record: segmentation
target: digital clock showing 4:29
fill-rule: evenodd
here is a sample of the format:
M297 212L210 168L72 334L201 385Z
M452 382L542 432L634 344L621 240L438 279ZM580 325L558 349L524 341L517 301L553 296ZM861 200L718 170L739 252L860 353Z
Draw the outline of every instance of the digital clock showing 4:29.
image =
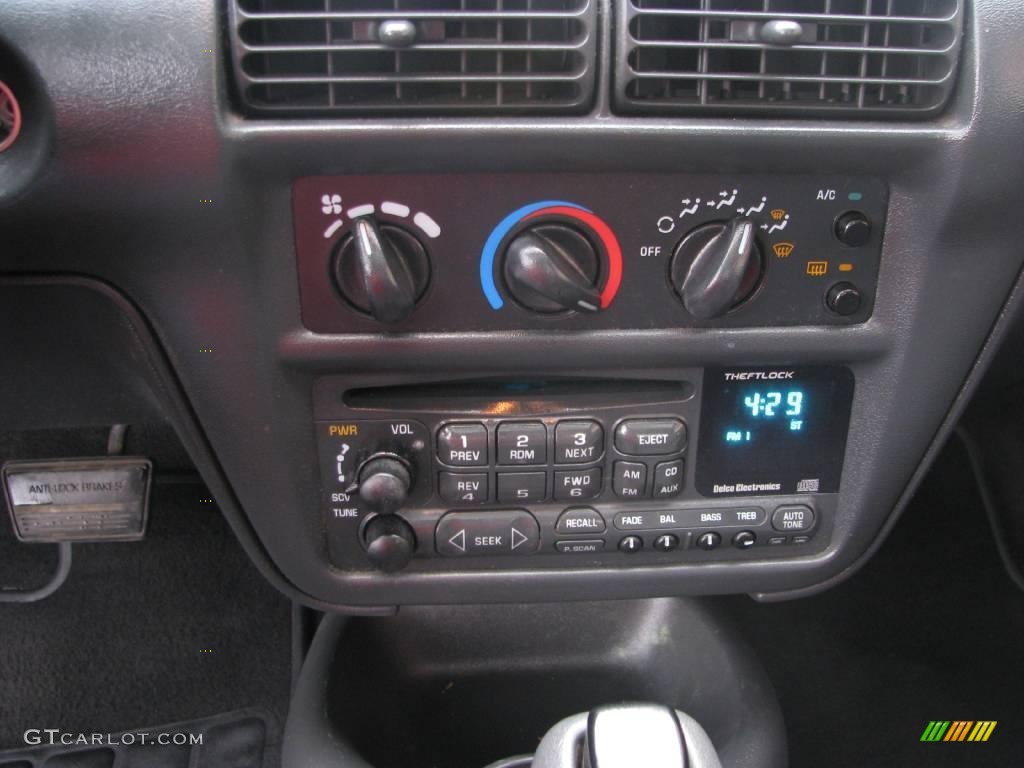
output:
M790 368L706 369L704 378L696 473L697 491L708 496L818 492L838 492L854 385L853 373L843 366L811 366Z
M782 390L775 389L763 391L755 390L742 396L744 409L750 416L763 422L776 419L786 422L791 432L802 432L804 427L803 417L805 394L802 389L792 389ZM748 428L727 428L724 433L724 441L729 444L751 443L757 430Z

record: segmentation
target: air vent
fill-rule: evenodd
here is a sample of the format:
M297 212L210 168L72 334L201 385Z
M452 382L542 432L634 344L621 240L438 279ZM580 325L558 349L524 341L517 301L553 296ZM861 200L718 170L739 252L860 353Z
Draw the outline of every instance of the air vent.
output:
M962 33L961 0L619 0L615 97L618 110L631 113L688 112L770 113L859 117L934 115L945 105L954 83Z
M231 0L234 61L241 100L247 111L255 114L537 112L576 112L588 109L593 99L596 41L594 0Z

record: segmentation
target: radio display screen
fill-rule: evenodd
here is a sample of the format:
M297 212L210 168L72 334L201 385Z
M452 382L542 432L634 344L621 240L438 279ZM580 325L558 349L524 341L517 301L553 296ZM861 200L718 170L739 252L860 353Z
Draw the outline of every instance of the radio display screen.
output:
M706 497L810 493L835 493L839 488L854 386L853 374L845 367L836 366L706 369L704 377L696 472L696 489Z

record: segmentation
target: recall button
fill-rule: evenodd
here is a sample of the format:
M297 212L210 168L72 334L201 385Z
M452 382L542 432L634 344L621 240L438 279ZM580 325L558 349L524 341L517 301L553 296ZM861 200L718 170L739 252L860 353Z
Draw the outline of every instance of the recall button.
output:
M558 519L556 526L556 532L560 534L590 534L603 533L606 528L604 519L595 509L588 507L579 507L565 510Z
M815 518L814 512L810 507L802 505L779 506L774 512L771 519L772 528L780 532L797 533L806 531L813 527Z
M680 452L685 448L687 440L687 429L683 420L672 418L663 418L659 419L633 419L624 421L616 428L614 440L616 448L623 454L640 456L659 455L667 455Z
M498 510L483 512L452 512L443 516L438 523L435 532L436 548L439 554L450 557L508 555L524 555L534 553L539 546L540 536L539 527L532 515L524 510Z

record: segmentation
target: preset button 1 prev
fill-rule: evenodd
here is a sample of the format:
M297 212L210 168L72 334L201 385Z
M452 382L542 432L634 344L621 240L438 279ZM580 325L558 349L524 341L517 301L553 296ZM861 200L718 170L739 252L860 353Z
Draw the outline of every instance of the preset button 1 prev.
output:
M438 523L435 532L435 541L437 552L442 555L451 557L470 556L519 555L533 554L537 549L540 541L539 527L533 516L524 510L496 510L484 512L451 512L443 516Z
M451 466L486 466L488 462L488 442L487 431L483 424L462 424L447 424L439 430L437 437L437 453L440 461Z

